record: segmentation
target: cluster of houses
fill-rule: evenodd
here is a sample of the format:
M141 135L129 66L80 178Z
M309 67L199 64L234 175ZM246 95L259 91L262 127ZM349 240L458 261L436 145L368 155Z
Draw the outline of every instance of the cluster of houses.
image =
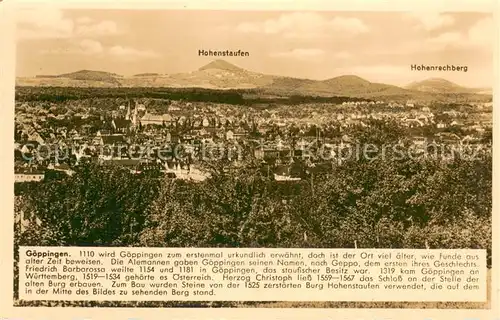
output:
M431 138L418 135L413 137L414 144L437 143L453 144L468 143L481 143L484 132L491 129L491 124L470 117L466 113L452 110L438 113L425 106L417 108L412 100L402 106L412 109L404 112L387 110L379 111L375 107L389 104L380 101L372 102L347 102L335 110L323 109L306 112L308 107L294 118L286 108L256 111L250 108L246 111L230 112L238 107L188 103L173 103L161 114L137 101L119 106L107 114L54 115L27 105L25 113L16 113L16 181L39 181L43 179L43 170L52 170L71 174L70 166L83 161L96 161L104 165L114 164L126 167L136 173L159 172L168 176L185 179L202 180L208 176L197 164L197 154L200 145L223 145L227 148L249 149L252 157L267 163L273 163L273 172L277 180L301 179L290 173L290 168L304 160L305 167L314 170L326 164L307 158L301 152L307 144L320 142L323 147L334 147L356 139L348 134L350 127L368 127L371 120L396 121L408 128L435 128L438 132ZM39 146L49 145L53 148L72 150L63 162L27 161L23 155L39 152ZM151 156L180 145L188 158L179 160L176 156L166 159L155 156L139 160L136 151L131 157L130 146L140 146L147 147ZM452 127L467 128L471 133L464 137L445 129ZM332 128L341 133L334 136L320 135ZM319 128L319 134L310 135L311 124ZM291 131L300 139L294 143L290 141ZM370 105L369 112L363 112L359 106ZM79 125L70 125L77 116ZM242 160L239 156L232 159L236 162ZM54 126L59 121L65 125Z

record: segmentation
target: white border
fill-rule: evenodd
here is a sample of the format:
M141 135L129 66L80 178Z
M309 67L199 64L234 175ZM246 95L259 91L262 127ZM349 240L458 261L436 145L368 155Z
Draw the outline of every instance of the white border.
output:
M4 0L0 5L0 115L1 122L0 157L2 184L1 193L3 214L0 232L3 238L1 242L0 276L1 282L0 318L15 319L144 319L158 318L177 319L285 319L343 319L403 319L407 320L442 319L482 319L493 320L500 319L498 304L499 295L498 288L499 281L498 272L492 274L492 310L372 309L257 309L253 308L217 309L188 309L94 308L12 308L12 287L13 191L13 160L12 149L13 145L14 115L15 54L14 15L16 5L24 6L32 4L43 5L53 5L66 8L180 9L189 10L252 10L257 11L274 10L350 11L455 11L494 12L498 38L498 2L494 0L365 0L325 1L315 0L272 0L250 0L162 1L158 0L140 1L99 0L75 1L46 1ZM498 40L495 45L495 73L494 96L500 94L499 87ZM498 234L493 234L493 266L499 266ZM500 132L496 126L493 131L494 139L493 155L496 160L500 157L500 152L496 147L500 139ZM500 173L497 167L493 169L493 194L500 195L498 180ZM493 226L498 226L499 200L493 196ZM494 98L494 124L499 123L498 100Z

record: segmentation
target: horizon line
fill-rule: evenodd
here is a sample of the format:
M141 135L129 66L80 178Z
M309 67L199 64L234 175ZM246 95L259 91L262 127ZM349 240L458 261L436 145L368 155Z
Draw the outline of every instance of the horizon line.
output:
M476 87L472 87L460 84L456 82L443 77L430 77L419 80L414 80L405 84L393 84L385 82L381 82L377 80L373 81L357 75L353 73L351 74L344 74L332 77L321 79L315 79L303 77L269 74L245 69L223 59L215 59L193 70L189 71L172 73L150 72L143 72L131 74L120 74L115 72L95 69L78 69L73 71L56 74L46 74L24 75L16 75L15 78L35 78L38 76L59 76L65 74L69 74L83 71L102 72L116 75L122 77L133 77L142 74L156 74L160 76L164 76L187 73L191 73L196 71L200 71L200 69L216 61L221 61L244 71L256 73L268 76L287 78L302 80L306 80L322 82L341 77L349 76L356 77L365 81L372 83L389 85L399 87L404 89L411 84L431 80L444 80L467 89L492 89L493 85L480 86Z

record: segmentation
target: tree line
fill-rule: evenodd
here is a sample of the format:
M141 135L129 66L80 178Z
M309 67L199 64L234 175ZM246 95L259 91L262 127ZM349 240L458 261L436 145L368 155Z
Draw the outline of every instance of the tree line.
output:
M337 96L324 97L295 95L282 97L259 97L259 91L250 89L246 90L239 89L225 90L219 90L199 88L84 88L62 87L35 87L17 86L16 91L15 98L17 102L38 101L42 102L63 103L68 101L95 98L124 98L129 99L140 98L167 99L176 101L205 102L230 104L235 105L245 105L249 106L263 104L290 104L294 105L308 103L339 103L353 101L371 101L366 99Z

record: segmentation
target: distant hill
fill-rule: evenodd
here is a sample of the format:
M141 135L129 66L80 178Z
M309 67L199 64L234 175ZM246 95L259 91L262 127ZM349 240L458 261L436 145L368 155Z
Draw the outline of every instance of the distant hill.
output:
M89 84L97 84L102 82L112 85L120 86L120 82L121 81L117 80L123 76L113 73L101 71L85 70L79 70L79 71L68 73L56 75L38 75L34 78L39 79L46 84L48 81L48 79L53 79L54 83L61 85L67 84L69 86L79 86L78 83L85 87ZM84 82L86 81L90 83L82 83L82 81Z
M480 89L467 88L454 83L445 79L439 78L432 78L421 81L414 82L406 86L406 89L424 92L443 93L479 93Z
M351 95L361 95L373 93L378 93L382 92L387 93L405 93L405 90L396 86L378 83L373 83L354 75L345 75L322 81L321 83L327 86L329 90L336 92L346 92Z
M138 74L135 74L134 77L140 77L155 76L159 76L159 74L157 73L142 73Z
M41 76L30 78L16 78L16 86L52 86L85 87L160 87L186 88L191 87L214 89L258 89L264 95L290 96L295 95L322 96L340 96L386 100L397 100L402 101L410 99L431 101L436 100L444 101L451 100L482 100L491 98L491 90L465 88L444 79L434 78L413 83L403 88L397 86L380 83L372 82L355 75L344 75L324 80L316 80L270 75L249 71L223 60L217 59L191 72L173 74L143 73L127 77L112 73L100 71L85 70L53 76Z
M212 69L224 70L227 71L238 72L245 71L245 70L230 63L224 60L218 59L213 61L208 64L203 66L198 69L200 71Z
M102 81L106 81L113 80L121 76L118 75L118 74L101 71L85 70L81 70L75 72L63 74L62 74L57 77L67 78L77 80L85 80Z
M377 83L373 83L357 76L353 75L345 75L317 82L302 88L309 92L326 92L338 94L346 94L350 96L374 96L388 94L405 94L408 92L401 88L391 85Z
M476 92L475 92L476 94L491 95L493 94L493 89L491 88L478 88Z
M218 59L220 60L215 60L203 66L192 72L186 73L170 74L168 80L164 79L163 83L167 82L171 83L175 86L188 87L199 87L215 89L249 89L261 87L271 83L272 76L270 76L246 70L236 66L226 61Z

